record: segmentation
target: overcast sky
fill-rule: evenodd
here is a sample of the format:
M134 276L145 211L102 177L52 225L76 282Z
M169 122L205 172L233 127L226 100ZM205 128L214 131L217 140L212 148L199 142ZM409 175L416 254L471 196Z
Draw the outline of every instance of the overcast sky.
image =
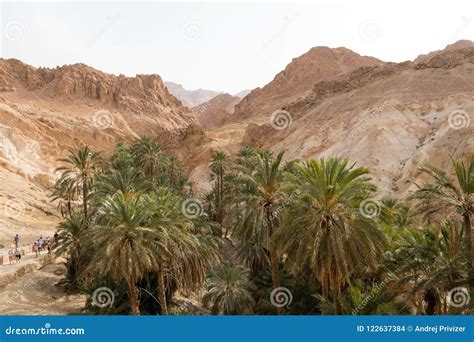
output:
M474 39L474 1L372 1L350 1L292 3L250 2L241 3L115 2L76 2L72 3L50 2L2 2L0 21L2 32L0 50L3 58L16 58L33 65L50 67L81 62L103 71L131 76L142 73L157 73L165 80L183 84L188 89L205 88L235 93L241 90L265 85L294 58L319 45L334 47L345 46L361 54L373 56L386 61L400 61L412 59L420 54L439 49L459 39Z

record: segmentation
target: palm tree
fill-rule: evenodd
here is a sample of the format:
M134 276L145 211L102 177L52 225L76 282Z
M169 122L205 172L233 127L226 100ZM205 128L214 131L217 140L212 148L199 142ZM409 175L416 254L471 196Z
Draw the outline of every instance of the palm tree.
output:
M72 204L77 198L78 191L74 179L70 178L60 178L55 184L53 190L51 197L52 197L52 201L59 200L59 204L58 207L60 207L62 216L64 217L62 207L65 203L67 214L71 217L73 211Z
M84 217L87 218L88 214L88 199L90 192L92 189L93 177L96 167L100 161L100 155L96 152L94 152L86 145L77 149L71 149L70 148L68 158L58 160L66 164L66 166L57 168L56 170L62 173L60 178L57 183L61 189L62 188L61 184L65 184L75 190L82 195L83 203L83 209Z
M212 172L211 180L213 177L216 181L215 186L216 210L216 221L221 224L224 218L224 178L226 173L230 167L231 164L227 154L221 151L213 153L210 164L210 168Z
M140 194L126 194L118 192L113 196L108 196L101 207L101 215L98 220L98 224L93 227L89 235L91 243L97 251L91 263L91 268L109 274L115 279L119 280L124 279L127 283L132 315L140 315L138 294L136 284L147 271L158 269L159 260L157 250L163 247L160 243L156 230L148 225L152 212L149 201Z
M210 219L208 220L215 220L215 189L212 190L202 195L202 197L206 206L205 210L208 218Z
M432 177L434 183L427 183L420 187L412 197L418 200L420 209L427 209L424 214L427 216L438 213L445 214L449 212L460 215L464 223L464 234L466 242L467 265L469 274L468 279L469 290L471 298L474 298L474 272L473 261L474 251L473 251L471 218L474 212L474 155L470 156L469 164L465 164L461 159L457 160L451 157L452 166L455 172L456 178L455 182L447 175L445 171L430 165L422 168L422 171L426 173Z
M175 156L170 156L168 159L169 169L168 167L169 180L169 184L171 188L174 188L177 184L177 182L181 173L179 162L178 158Z
M143 170L144 175L153 183L159 173L165 169L166 161L165 156L161 153L161 149L158 143L149 137L142 137L141 139L131 146L131 152L135 160L135 165Z
M413 209L410 205L406 204L401 204L395 216L394 226L398 228L406 228L411 227L416 223L415 216Z
M175 195L170 190L164 189L159 189L156 193L151 196L153 214L151 218L151 223L156 232L156 238L159 243L156 252L158 256L158 266L157 270L158 286L158 294L162 315L168 314L168 307L166 299L166 286L165 275L173 279L179 288L186 290L193 290L200 286L205 280L205 271L213 265L217 257L216 253L217 249L212 242L204 236L200 236L194 232L194 223L184 216L181 209L181 199Z
M255 285L249 281L249 272L241 266L226 263L217 267L209 278L208 283L208 290L202 299L205 306L211 305L213 314L234 315L251 313L255 304L255 302L250 292L255 290Z
M240 176L240 182L243 183L241 191L244 191L236 201L243 201L248 209L247 214L254 217L260 217L261 221L265 228L265 236L266 246L269 256L272 273L272 279L274 288L280 287L279 260L275 245L273 244L272 237L275 231L276 226L276 222L273 217L273 211L281 197L281 188L283 183L282 160L284 152L280 152L275 158L269 150L255 152L255 163L253 169L244 169L244 174ZM278 314L282 314L282 308L278 306L277 310ZM252 221L257 224L258 228L258 222ZM251 213L256 210L257 212Z
M113 195L115 192L120 191L125 194L143 191L150 187L146 179L140 177L135 167L129 165L129 166L118 169L111 169L106 173L97 174L95 182L96 188L96 196L100 199L105 195Z
M59 254L66 254L66 263L68 283L74 287L78 285L81 272L86 265L82 261L85 248L83 245L84 232L86 227L83 215L78 213L73 213L72 215L58 225L58 231L57 229L58 236L55 244L58 246L56 252Z
M275 241L281 248L280 252L286 254L286 262L295 274L307 268L321 284L323 297L327 300L331 291L335 301L352 275L362 271L365 267L376 268L383 251L385 240L383 235L371 218L366 218L360 213L359 206L376 188L371 182L366 168L358 167L348 167L348 160L333 157L325 161L323 157L320 161L312 160L296 167L297 173L292 179L290 188L300 190L301 194L290 203L283 222L283 227L275 234ZM340 313L337 303L335 303L336 313Z
M415 222L413 210L410 205L404 203L392 197L384 197L381 201L380 219L382 223L399 228L406 228L412 226Z
M266 268L271 265L267 247L268 247L267 238L267 227L264 222L262 211L247 207L243 205L240 209L235 211L236 213L233 218L232 224L234 227L232 237L236 239L235 254L239 261L251 270L252 276L256 276Z
M467 276L466 267L466 255L462 251L464 247L463 242L463 229L460 222L444 221L439 229L432 227L421 229L409 229L402 234L399 240L394 243L393 259L388 268L395 269L399 275L398 286L400 294L408 296L419 312L426 312L426 314L448 314L446 297L451 288L462 286ZM423 301L427 305L422 305Z

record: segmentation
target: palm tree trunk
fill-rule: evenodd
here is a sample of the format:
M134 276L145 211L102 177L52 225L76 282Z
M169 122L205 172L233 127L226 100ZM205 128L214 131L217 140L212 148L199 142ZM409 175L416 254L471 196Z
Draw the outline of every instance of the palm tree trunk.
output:
M216 193L216 200L217 218L217 222L221 225L223 220L222 213L222 201L223 195L222 191L223 175L223 171L221 167L219 169L219 173L217 177L217 181L216 188L217 186Z
M337 298L334 298L333 300L334 310L334 314L337 315L341 315L342 313L342 309L340 304Z
M265 208L266 213L267 227L267 248L269 252L270 260L271 264L272 276L273 288L275 289L281 287L281 283L280 279L278 258L271 238L273 234L273 228L272 223L270 218L271 214L269 207ZM284 312L282 307L277 307L277 314L280 315Z
M83 181L83 204L84 218L87 218L88 213L87 206L87 195L88 191L87 186L87 180L84 176Z
M322 284L322 295L324 299L325 299L328 304L329 302L329 291L328 287L324 284ZM328 315L329 313L325 305L322 306L321 314L324 315Z
M131 278L129 279L128 280L128 289L130 301L130 303L132 311L132 315L140 315L139 305L138 296L135 284L135 281Z
M159 295L159 301L161 308L161 314L164 315L168 315L168 311L166 299L165 281L164 276L163 266L160 264L158 270L158 275Z
M467 252L468 280L468 285L470 297L471 299L469 304L470 308L474 307L474 276L473 261L473 257L474 253L472 243L472 231L470 218L470 214L471 213L467 212L463 214L465 228L466 240Z
M334 296L334 305L335 315L342 315L342 307L340 303L339 298L341 295L341 290L339 289L337 289L336 293Z
M71 201L69 198L67 201L67 208L69 216L70 218L72 215L72 208Z

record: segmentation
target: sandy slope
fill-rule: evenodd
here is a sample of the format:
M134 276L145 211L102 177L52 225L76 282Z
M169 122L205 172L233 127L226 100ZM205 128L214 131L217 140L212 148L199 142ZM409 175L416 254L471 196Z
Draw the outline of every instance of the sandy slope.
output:
M80 309L84 307L85 301L85 296L81 295L71 295L66 293L63 288L55 285L64 277L65 267L61 263L65 260L60 258L54 262L37 271L28 273L20 277L5 287L0 288L0 315L56 315L79 314ZM5 268L11 267L9 265L0 266L0 272Z

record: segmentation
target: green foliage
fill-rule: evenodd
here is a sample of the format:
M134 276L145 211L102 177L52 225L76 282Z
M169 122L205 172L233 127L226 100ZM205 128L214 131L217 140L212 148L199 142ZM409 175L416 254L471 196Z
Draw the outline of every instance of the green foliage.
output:
M212 273L208 280L208 290L203 299L203 305L210 306L213 314L235 315L242 314L247 314L251 313L255 303L250 291L255 290L255 286L249 281L249 272L239 265L235 265L224 263L216 268Z
M287 255L286 263L291 271L297 274L304 270L309 270L322 286L323 297L328 298L331 291L339 294L352 275L362 272L365 267L375 270L382 255L386 239L373 220L360 214L359 206L375 189L369 178L367 169L348 167L348 161L337 158L311 160L299 166L295 175L291 178L292 188L299 188L302 192L289 206L281 229L276 233L275 240L281 252Z
M434 181L420 187L411 198L414 206L397 198L387 197L378 202L372 199L377 193L368 170L337 157L305 161L283 161L284 154L244 147L235 158L219 151L214 153L209 164L212 189L200 197L203 215L189 216L183 211L182 204L194 195L177 157L166 155L154 138L143 137L130 144L118 144L111 156L103 157L86 146L70 150L59 169L60 175L52 193L53 200L57 200L64 219L59 225L56 253L66 256L67 285L90 295L84 312L88 314L189 314L197 311L173 303L175 293L191 296L208 284L201 303L215 314L231 315L244 314L445 314L467 313L463 308L454 310L446 301L451 288L467 286L472 264L470 220L473 212L474 162L472 158L468 164L452 159L455 181L444 171L430 166L423 169ZM271 294L276 287L286 287L291 293L291 303L281 309L272 305ZM103 307L97 306L92 297L96 288L108 287L114 294L113 303ZM379 216L365 215L361 208L367 200L380 204ZM421 216L429 221L424 226Z

